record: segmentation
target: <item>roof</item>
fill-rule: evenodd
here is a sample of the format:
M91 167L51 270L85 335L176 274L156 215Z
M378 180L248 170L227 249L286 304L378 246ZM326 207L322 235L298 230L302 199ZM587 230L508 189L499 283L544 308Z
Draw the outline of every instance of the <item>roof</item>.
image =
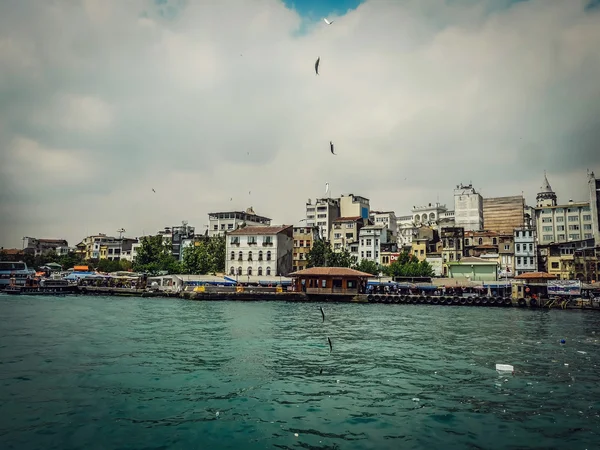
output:
M270 218L246 211L223 211L219 212L216 212L208 213L209 216L213 216L221 214L238 214L255 217L257 218L264 219L271 221L271 219Z
M352 277L373 277L373 275L368 273L363 272L348 268L338 267L314 267L294 272L288 275L291 276L329 276Z
M294 226L290 225L282 225L280 226L247 226L243 228L238 229L228 233L228 235L274 235L282 232Z
M63 239L38 239L36 240L40 243L67 243L67 240Z
M479 245L473 248L477 249L497 249L498 246L497 245L485 244L481 244L483 245Z
M529 273L525 273L518 275L515 276L514 279L554 279L557 277L554 275L550 274L546 272L527 272Z
M361 220L364 219L360 216L354 216L350 217L341 217L334 220L333 222L344 222Z
M471 264L492 264L496 265L498 261L489 261L482 258L476 257L465 257L458 261L458 263Z
M361 230L366 230L373 229L373 230L377 229L382 230L386 228L388 228L384 225L366 225L361 228Z
M548 181L547 176L545 170L544 173L544 179L541 187L540 188L540 193L554 193Z
M20 255L24 252L20 249L16 249L16 248L14 249L4 249L0 250L0 252L2 252L6 254L7 255Z

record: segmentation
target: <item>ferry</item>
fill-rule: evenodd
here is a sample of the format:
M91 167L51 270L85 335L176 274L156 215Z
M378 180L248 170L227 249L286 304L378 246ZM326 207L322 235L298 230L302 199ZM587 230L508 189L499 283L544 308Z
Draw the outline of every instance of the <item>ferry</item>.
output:
M47 278L39 279L31 279L23 285L12 284L7 287L4 292L11 295L59 295L78 294L79 290L77 285L62 279L53 279Z
M11 283L11 279L14 279L14 285L19 286L24 286L28 277L33 278L36 274L35 270L28 268L25 262L0 261L0 290L5 290Z

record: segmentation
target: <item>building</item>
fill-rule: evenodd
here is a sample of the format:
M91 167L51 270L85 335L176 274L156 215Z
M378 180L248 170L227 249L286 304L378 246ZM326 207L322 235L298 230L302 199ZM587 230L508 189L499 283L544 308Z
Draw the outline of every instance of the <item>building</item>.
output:
M463 227L465 231L478 231L483 229L484 218L483 217L483 197L473 188L471 184L465 186L461 184L457 186L454 192L454 222L456 227Z
M339 198L340 211L340 217L352 217L357 216L363 219L366 224L370 216L370 204L369 199L351 194L343 195Z
M453 278L462 279L468 281L498 281L498 265L497 261L489 261L481 258L473 257L465 257L458 261L453 261L447 262L448 274L448 278Z
M67 240L61 239L41 239L29 237L23 237L24 245L23 249L24 253L33 255L34 256L40 256L49 252L52 251L56 252L57 249L64 248L69 248Z
M453 226L455 211L448 211L446 205L443 205L438 202L434 204L429 203L428 206L413 206L412 213L412 221L415 226L425 225L436 229L442 226L448 227Z
M557 196L551 187L548 181L547 176L544 170L544 179L541 187L540 188L540 192L537 193L536 198L536 206L540 208L547 207L553 207L557 205Z
M358 261L367 260L372 261L379 265L382 262L381 257L381 244L387 244L392 242L392 232L384 225L380 224L378 225L368 225L361 228L359 232L358 257Z
M489 198L483 199L483 230L492 231L502 234L507 234L512 235L515 228L523 227L524 220L525 201L522 195L516 196Z
M514 242L514 234L503 234L498 236L498 250L499 256L498 260L500 273L498 274L502 277L513 277L515 273L514 256L515 249Z
M431 267L433 271L435 277L442 277L444 272L444 268L443 259L442 253L438 252L427 253L426 261Z
M514 257L515 275L519 275L525 273L538 271L537 242L536 229L530 224L514 229Z
M445 277L448 273L448 263L453 262L460 261L464 255L465 243L465 238L464 229L461 227L445 227L441 229L440 236L442 244L442 255L444 267L443 270Z
M316 240L319 239L319 229L315 226L311 227L308 226L304 227L293 227L293 263L292 268L293 272L307 268L308 261L307 260L307 255Z
M594 249L594 239L589 239L576 242L560 243L551 244L547 246L547 272L552 275L556 276L557 279L568 280L578 279L585 282L598 281L595 277L598 273L597 268L597 260Z
M588 182L590 197L590 210L592 218L592 232L595 242L596 247L600 247L600 178L595 178L594 172L590 172L588 176Z
M221 212L209 213L208 235L211 237L224 234L227 232L233 231L243 225L250 226L270 226L271 222L271 219L266 217L260 216L255 213L252 207L250 207L245 212L239 211Z
M334 221L330 234L330 243L331 241L333 251L339 252L345 249L358 258L358 245L352 245L354 244L358 244L359 234L361 229L364 225L365 220L359 216L354 216L352 217L340 217ZM353 254L354 247L356 250L356 255Z
M292 271L293 259L293 227L288 225L276 226L258 225L260 226L247 226L227 233L226 248L226 262L225 266L229 275L240 276L263 276L286 276Z
M76 246L77 248L76 252L85 260L96 259L100 259L102 246L106 247L106 255L108 255L107 245L112 244L118 241L118 238L99 233L100 234L87 236Z
M322 198L320 199L316 199L314 205L309 198L306 204L306 225L309 227L317 227L320 233L320 237L325 240L329 239L332 227L333 221L340 217L340 199Z
M182 260L183 258L184 241L194 240L195 234L195 227L189 226L187 221L182 221L182 226L175 226L171 227L171 240L172 256L177 260Z
M426 226L417 227L417 233L412 242L410 252L413 255L421 261L427 260L430 253L436 253L442 250L442 245L439 239L438 231Z
M356 295L365 292L367 281L373 275L348 268L334 267L315 267L292 273L293 283L295 291L304 292L308 295L313 294Z
M412 242L413 237L417 234L417 228L415 225L414 220L412 215L408 215L406 216L401 216L397 218L397 231L396 240L399 246L399 247L410 246Z
M375 225L382 225L386 227L391 232L394 239L396 239L398 232L397 218L394 212L390 211L385 212L379 211L370 211L370 221Z

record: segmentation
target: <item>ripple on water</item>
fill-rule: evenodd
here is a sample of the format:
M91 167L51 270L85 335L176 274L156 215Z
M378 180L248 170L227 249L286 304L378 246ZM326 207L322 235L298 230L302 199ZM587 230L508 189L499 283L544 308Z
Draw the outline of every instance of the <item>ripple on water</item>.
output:
M0 355L2 387L0 394L0 435L4 443L15 448L75 449L85 447L142 449L147 448L391 448L594 448L600 428L600 389L597 382L599 316L580 312L528 311L517 309L430 307L417 305L325 305L326 320L323 324L318 305L286 303L202 302L156 299L2 297ZM516 374L497 374L495 363L514 364ZM333 353L329 352L328 336L332 339Z

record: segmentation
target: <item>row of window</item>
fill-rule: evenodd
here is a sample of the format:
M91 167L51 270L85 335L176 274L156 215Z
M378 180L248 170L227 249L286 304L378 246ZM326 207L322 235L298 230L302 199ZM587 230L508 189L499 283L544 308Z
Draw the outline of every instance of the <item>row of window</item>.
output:
M237 268L237 274L235 268L231 265L229 274L232 275L243 275L243 270L241 266ZM253 275L253 271L252 267L248 267L246 273L246 275L251 276ZM258 277L263 275L263 268L258 266L257 273ZM271 273L271 268L267 266L265 275L270 277Z
M523 246L523 251L528 251L532 252L533 250L533 243L528 243L530 244L522 244ZM521 251L521 244L516 243L516 251L517 253Z
M534 258L532 257L517 257L516 260L516 265L519 266L523 264L523 265L527 265L529 263L530 266L534 265Z
M250 245L255 245L259 242L256 236L248 236L247 239L247 244ZM273 237L271 236L266 236L264 237L263 238L263 245L272 245L273 243ZM239 245L240 243L240 237L238 236L233 236L230 240L230 244L235 245Z
M310 247L311 245L311 240L294 240L293 245L295 247Z
M247 260L252 262L253 258L253 252L249 250ZM258 261L262 261L263 259L263 251L258 251ZM238 255L238 260L241 261L243 260L243 252L239 250ZM267 251L266 254L266 259L267 261L271 260L271 251ZM235 251L231 251L230 256L230 260L235 260Z
M516 233L516 237L533 237L533 231L531 230L518 230Z
M573 208L567 208L567 212L569 213L582 211L585 212L589 212L591 207L587 206L583 206L585 207ZM550 214L552 211L552 209L543 209L541 214ZM556 208L554 213L564 213L564 208Z
M306 259L306 253L293 253L293 259L297 259L302 260Z
M365 251L361 251L361 258L372 258L372 251L370 250ZM379 251L375 251L375 258L378 258L379 256ZM366 257L365 255L366 253Z

